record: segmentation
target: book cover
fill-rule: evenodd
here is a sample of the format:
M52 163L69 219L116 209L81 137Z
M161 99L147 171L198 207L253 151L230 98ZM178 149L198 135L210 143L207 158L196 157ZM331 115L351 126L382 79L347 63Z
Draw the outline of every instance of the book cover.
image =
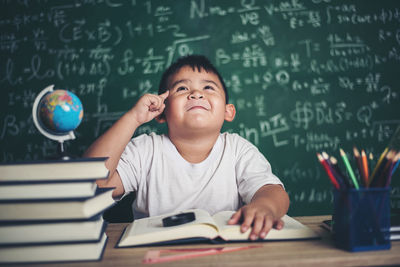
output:
M0 264L23 263L36 263L59 262L89 261L96 261L101 260L107 241L107 237L104 232L100 240L93 242L84 242L60 244L32 245L21 245L0 247Z
M98 241L101 237L107 225L100 214L92 219L81 221L71 221L43 222L17 223L13 222L0 224L0 246L18 245L51 244L81 242Z
M80 181L78 182L55 182L33 183L26 183L0 184L0 201L13 200L47 199L56 199L63 198L67 199L80 198L85 198L94 196L96 191L97 186L95 181Z
M193 212L195 215L195 220L191 222L175 226L167 227L163 227L162 219L174 214L169 214L140 219L130 223L123 233L116 247L124 247L150 245L158 245L184 243L200 242L207 241L216 243L221 242L250 241L248 240L251 229L242 234L240 231L240 225L228 225L227 222L235 211L222 211L211 216L204 210L195 209L184 212ZM282 218L285 224L284 228L281 230L272 229L268 234L263 241L282 240L287 240L310 239L319 237L314 231L289 216L286 215Z
M85 180L94 180L107 178L109 172L105 165L106 157L102 157L100 158L84 158L68 160L37 161L31 162L25 162L4 164L0 164L0 183L15 182L29 182L52 181L62 181Z
M95 196L87 198L70 199L32 200L26 201L22 200L0 201L0 222L15 221L42 221L69 220L77 220L88 219L99 214L116 203L112 197L112 192L114 188L97 188Z

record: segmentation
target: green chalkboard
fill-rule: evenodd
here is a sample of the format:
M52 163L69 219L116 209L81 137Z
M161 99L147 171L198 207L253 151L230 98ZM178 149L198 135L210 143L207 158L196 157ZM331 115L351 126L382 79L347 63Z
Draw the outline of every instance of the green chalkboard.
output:
M234 122L225 124L223 130L237 132L255 144L270 161L274 172L282 179L291 198L290 215L329 214L332 208L331 183L316 159L316 152L324 151L339 158L339 147L350 153L354 145L373 154L376 159L386 146L400 122L399 104L400 48L400 10L398 1L299 0L266 1L256 0L224 1L191 0L125 1L119 0L97 1L0 1L0 145L1 149L0 162L42 159L55 153L58 144L41 136L32 123L31 109L36 95L51 83L57 88L73 91L83 101L85 119L75 132L77 139L66 143L67 151L79 155L146 92L156 92L161 74L168 65L180 56L190 54L205 54L221 72L230 91L230 98L238 112ZM141 127L136 134L165 131L165 127L154 122ZM393 179L393 207L399 206L400 177L397 173Z

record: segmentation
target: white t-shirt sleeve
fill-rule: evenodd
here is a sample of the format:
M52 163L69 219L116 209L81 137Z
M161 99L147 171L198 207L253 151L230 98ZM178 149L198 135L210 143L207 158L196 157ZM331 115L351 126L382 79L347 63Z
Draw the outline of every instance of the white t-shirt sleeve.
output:
M245 139L237 135L237 145L235 153L237 159L235 169L236 167L237 181L239 193L242 199L246 204L250 203L255 193L263 186L269 184L276 184L283 185L279 178L272 173L271 166L270 164L260 151L255 146Z
M147 165L152 160L147 157L151 156L151 152L153 149L153 144L152 139L147 135L141 135L131 140L126 147L120 158L117 168L119 174L126 194L133 191L137 191Z

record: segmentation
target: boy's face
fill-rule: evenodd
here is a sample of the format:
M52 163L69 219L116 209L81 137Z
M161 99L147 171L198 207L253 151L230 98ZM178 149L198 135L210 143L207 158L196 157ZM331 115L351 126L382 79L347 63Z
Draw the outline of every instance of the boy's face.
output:
M166 107L164 111L166 122L167 120L169 131L180 134L188 134L217 131L220 132L224 120L232 121L235 114L235 110L233 104L226 104L225 97L225 92L217 75L211 72L193 70L190 66L185 66L168 79L168 85L169 95L166 101Z

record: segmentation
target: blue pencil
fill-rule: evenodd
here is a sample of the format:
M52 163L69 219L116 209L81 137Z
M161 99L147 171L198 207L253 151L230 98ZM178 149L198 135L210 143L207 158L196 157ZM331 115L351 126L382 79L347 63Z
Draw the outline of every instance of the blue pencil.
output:
M390 170L389 171L389 172L385 185L387 187L390 185L392 177L399 164L400 160L400 153L397 153L397 154L394 158L392 162L393 162Z
M392 170L391 174L392 176L398 167L400 162L399 155L399 153L397 157L396 156L397 160L397 161L394 166Z

